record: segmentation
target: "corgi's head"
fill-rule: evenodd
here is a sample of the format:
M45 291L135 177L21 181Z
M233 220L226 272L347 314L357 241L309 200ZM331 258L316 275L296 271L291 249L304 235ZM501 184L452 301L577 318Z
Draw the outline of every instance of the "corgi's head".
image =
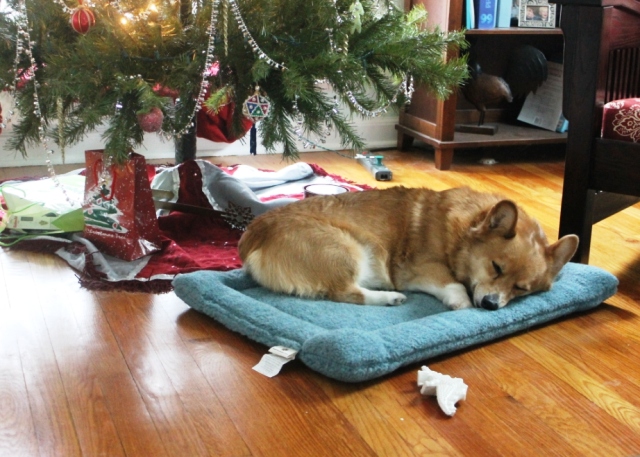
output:
M561 269L573 256L578 246L578 237L574 235L566 235L550 246L545 235L538 223L527 215L510 200L502 200L497 203L487 212L482 214L470 229L467 247L465 273L459 278L469 289L474 306L492 310L504 307L514 298L536 292L549 290L556 276Z

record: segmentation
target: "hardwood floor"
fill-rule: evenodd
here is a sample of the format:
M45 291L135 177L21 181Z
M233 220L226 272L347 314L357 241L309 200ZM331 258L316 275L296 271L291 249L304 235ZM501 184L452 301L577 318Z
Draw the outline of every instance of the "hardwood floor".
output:
M489 456L630 456L640 454L640 206L635 206L594 227L591 263L619 276L619 293L596 309L481 346L425 361L431 369L464 379L470 390L453 418L443 415L433 397L422 398L416 385L418 363L371 382L350 385L325 378L296 361L285 366L282 373L271 380L251 370L267 349L191 310L173 294L155 295L88 291L79 287L75 272L57 257L6 249L0 250L0 456L288 456L412 456L416 455ZM477 164L478 154L457 154L451 171L436 171L431 153L415 149L411 152L384 151L385 162L395 175L392 183L377 182L356 161L326 152L306 153L301 159L357 182L384 187L398 184L442 189L462 185L507 194L540 220L551 241L557 240L563 161L558 153L495 155L500 163L490 166ZM214 164L244 163L260 168L275 169L288 165L277 156L214 158ZM45 169L0 169L0 178L45 173Z

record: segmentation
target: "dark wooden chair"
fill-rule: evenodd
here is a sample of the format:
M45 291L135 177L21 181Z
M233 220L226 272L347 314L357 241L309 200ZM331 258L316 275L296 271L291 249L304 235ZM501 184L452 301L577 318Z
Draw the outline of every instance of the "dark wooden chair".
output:
M565 39L564 66L564 113L569 121L566 161L559 233L560 237L573 232L580 237L580 246L572 261L588 263L592 229L592 225L640 201L640 143L627 142L600 138L603 105L610 101L640 96L640 0L556 0L557 5L562 5L561 24Z

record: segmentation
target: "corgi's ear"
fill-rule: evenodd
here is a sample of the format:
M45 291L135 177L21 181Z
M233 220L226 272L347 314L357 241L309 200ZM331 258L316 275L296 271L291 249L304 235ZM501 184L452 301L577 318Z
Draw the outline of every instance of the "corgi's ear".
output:
M491 209L480 226L480 230L484 233L491 233L499 235L509 239L515 237L515 229L518 217L518 211L515 203L509 200L502 200L492 207Z
M578 246L579 240L578 236L574 235L566 235L553 244L546 248L547 254L551 259L552 262L550 268L554 277L558 273L567 262L572 258L576 251Z

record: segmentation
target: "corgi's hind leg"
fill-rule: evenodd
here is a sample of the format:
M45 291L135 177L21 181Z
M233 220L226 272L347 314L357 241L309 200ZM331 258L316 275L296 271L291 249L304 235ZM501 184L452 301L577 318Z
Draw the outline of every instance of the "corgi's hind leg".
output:
M293 230L280 221L264 227L253 226L253 231L262 230L263 236L270 241L252 249L248 249L249 244L243 244L243 263L245 268L259 284L272 290L310 298L325 297L333 301L371 305L399 305L407 298L402 293L388 290L394 287L386 270L388 259L388 253L354 228L325 224L310 217L297 219Z
M350 278L345 280L340 287L332 289L328 295L331 300L359 304L379 306L393 306L402 304L407 299L404 294L391 290L393 285L386 270L387 252L374 243L368 243L363 239L354 244L350 243L345 244L353 250L349 255L351 271Z
M329 299L340 302L379 306L384 306L388 305L393 306L403 304L407 297L401 293L393 291L385 291L371 290L354 284L353 286L344 291L334 292L329 295Z

